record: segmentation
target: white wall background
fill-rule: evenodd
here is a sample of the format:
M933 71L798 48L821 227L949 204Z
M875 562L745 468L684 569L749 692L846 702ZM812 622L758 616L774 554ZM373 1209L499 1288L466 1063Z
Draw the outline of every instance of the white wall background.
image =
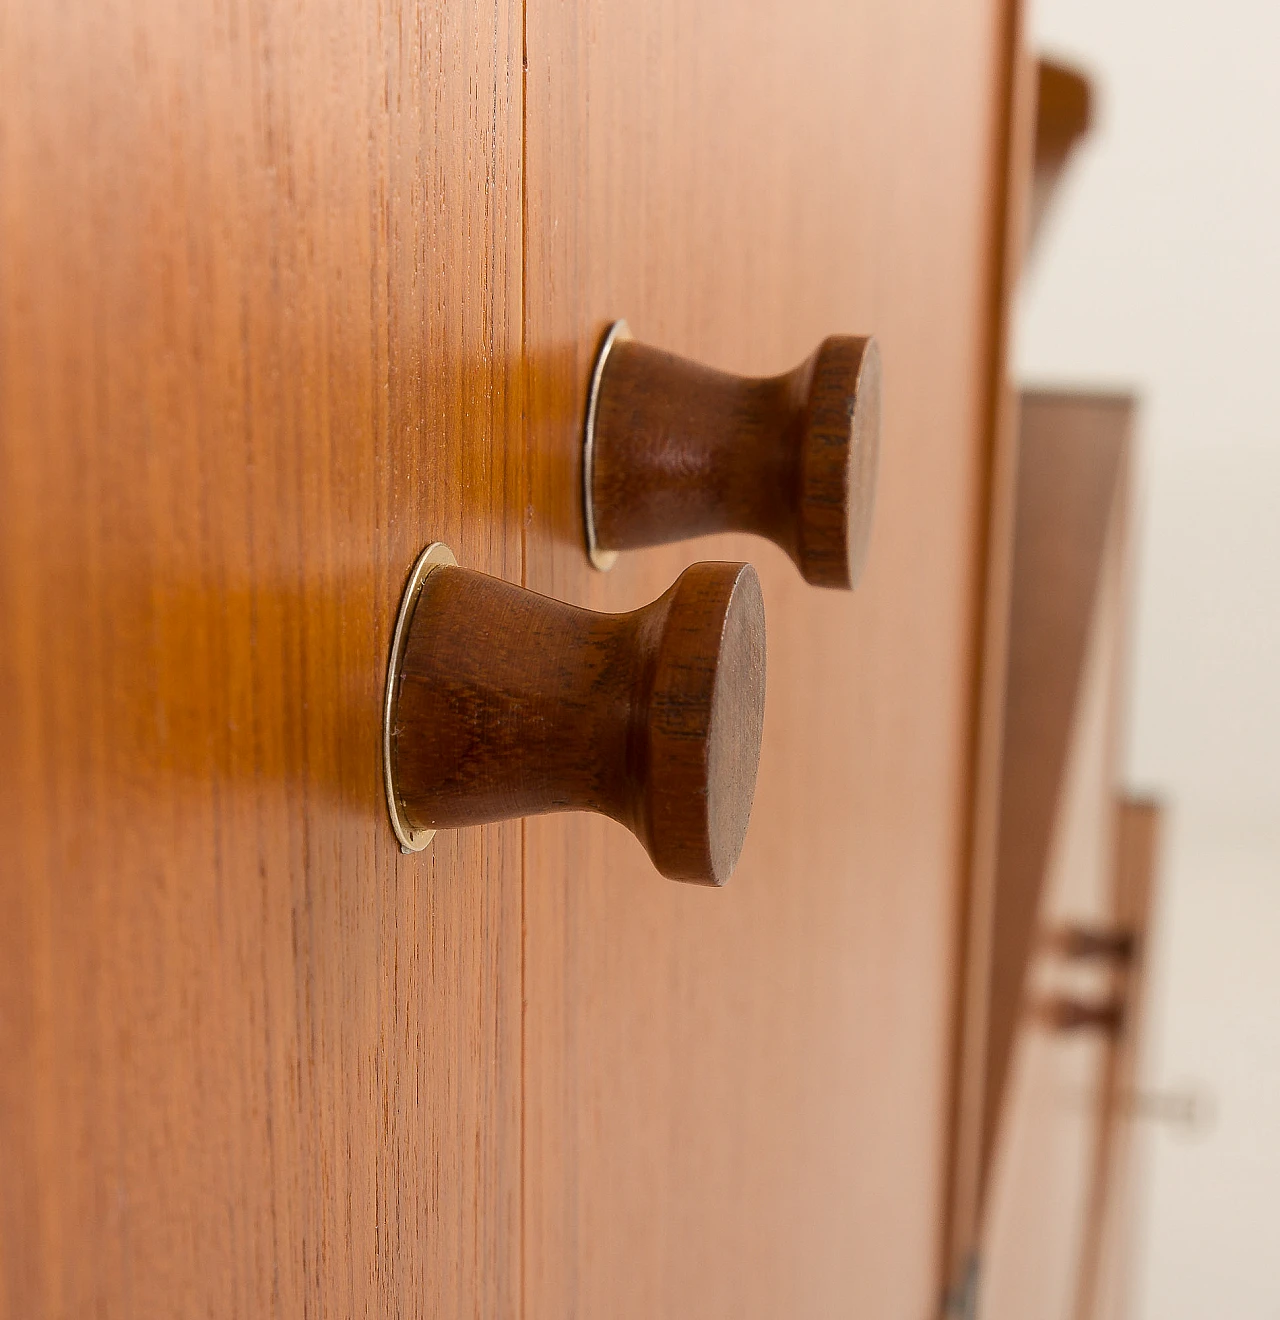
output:
M1146 1073L1153 1088L1202 1081L1217 1095L1217 1124L1196 1142L1155 1128L1147 1144L1145 1213L1136 1278L1134 1320L1280 1320L1280 0L1029 0L1032 43L1088 70L1100 95L1096 128L1071 167L1024 284L1016 353L1024 381L1134 387L1143 395L1142 519L1126 771L1131 784L1167 795L1176 811L1166 853Z

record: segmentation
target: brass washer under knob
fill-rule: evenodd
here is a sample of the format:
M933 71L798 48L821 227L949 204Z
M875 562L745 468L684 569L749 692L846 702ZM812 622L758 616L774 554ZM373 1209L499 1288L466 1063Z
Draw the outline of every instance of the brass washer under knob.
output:
M585 533L589 560L596 569L606 572L614 568L619 552L602 549L597 545L593 501L595 434L599 398L605 368L612 346L619 340L631 340L632 336L626 321L620 318L611 325L602 343L593 367L588 394L583 453L583 498Z
M431 542L422 552L414 564L402 597L393 635L384 703L382 739L384 783L390 822L404 854L424 851L437 832L433 829L415 829L405 820L395 788L392 761L392 724L396 707L397 687L410 625L422 587L430 573L438 567L457 565L457 559L451 549L442 542Z

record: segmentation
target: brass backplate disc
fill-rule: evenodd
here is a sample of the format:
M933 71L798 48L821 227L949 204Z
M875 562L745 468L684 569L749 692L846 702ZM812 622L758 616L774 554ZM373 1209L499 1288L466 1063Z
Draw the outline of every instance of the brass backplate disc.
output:
M601 571L609 571L616 563L618 552L599 548L596 538L593 498L593 479L595 444L595 433L599 396L606 362L615 341L632 339L626 320L617 320L608 330L595 361L589 387L584 435L583 460L583 502L585 533L588 557L593 566Z
M428 846L435 834L435 829L413 829L405 819L396 789L392 756L392 739L403 657L410 623L424 582L432 571L441 566L456 566L457 561L451 549L442 542L433 542L426 547L415 562L402 597L393 635L384 702L382 740L384 781L388 810L392 827L403 853L420 852Z

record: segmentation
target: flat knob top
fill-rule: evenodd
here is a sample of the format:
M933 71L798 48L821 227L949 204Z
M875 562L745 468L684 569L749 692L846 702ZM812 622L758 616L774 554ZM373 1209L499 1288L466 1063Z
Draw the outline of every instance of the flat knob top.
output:
M765 621L763 597L756 571L747 564L701 563L686 570L667 594L670 598L655 655L656 661L647 725L650 765L647 781L648 845L658 868L667 877L723 884L734 870L745 839L760 754L765 692Z
M804 400L800 452L799 531L796 561L807 581L816 585L852 589L860 580L868 554L879 466L882 394L881 357L875 339L840 336L825 339L812 360L812 373Z
M724 531L747 531L767 537L787 551L809 583L847 589L856 585L866 562L878 474L882 393L880 353L873 338L830 336L799 368L780 376L756 379L730 375L633 341L623 322L610 329L597 358L589 394L583 458L585 528L589 554L597 567L608 568L618 552Z

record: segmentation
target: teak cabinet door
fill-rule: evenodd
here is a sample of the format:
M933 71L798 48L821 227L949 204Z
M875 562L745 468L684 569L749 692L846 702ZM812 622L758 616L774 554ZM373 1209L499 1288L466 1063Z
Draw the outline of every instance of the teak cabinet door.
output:
M769 679L762 765L743 860L724 892L663 883L625 831L582 817L527 822L525 906L525 1312L527 1316L931 1316L941 1304L957 958L965 870L989 451L1001 100L1006 6L934 3L554 4L532 0L527 9L525 307L530 494L527 585L595 608L628 609L648 600L694 558L752 559L765 586ZM866 577L854 595L808 588L781 551L759 539L724 538L623 555L611 574L594 573L583 558L579 454L589 364L609 322L624 316L639 340L736 373L767 374L795 367L828 333L877 333L884 353L885 403L879 502Z
M967 860L991 427L1007 0L568 4L114 0L71 8L17 0L0 39L0 777L0 1315L153 1315L928 1316L942 1289L957 959ZM618 611L654 599L695 556L754 560L769 609L769 699L754 822L739 871L721 893L661 881L626 831L598 818L560 816L438 835L426 854L401 856L383 810L379 736L388 644L400 591L417 551L440 538L468 565L572 602ZM592 352L616 316L647 342L741 373L784 371L834 331L878 335L886 369L884 449L869 570L854 596L807 588L779 550L735 538L626 556L608 577L586 566L580 498L581 419Z
M11 1317L515 1315L519 1309L521 826L443 835L422 857L401 857L387 823L380 776L380 717L390 631L405 575L423 542L441 537L470 565L519 580L523 475L518 403L521 289L521 6L505 3L178 4L152 0L62 6L17 0L0 21L0 780L0 1314Z

